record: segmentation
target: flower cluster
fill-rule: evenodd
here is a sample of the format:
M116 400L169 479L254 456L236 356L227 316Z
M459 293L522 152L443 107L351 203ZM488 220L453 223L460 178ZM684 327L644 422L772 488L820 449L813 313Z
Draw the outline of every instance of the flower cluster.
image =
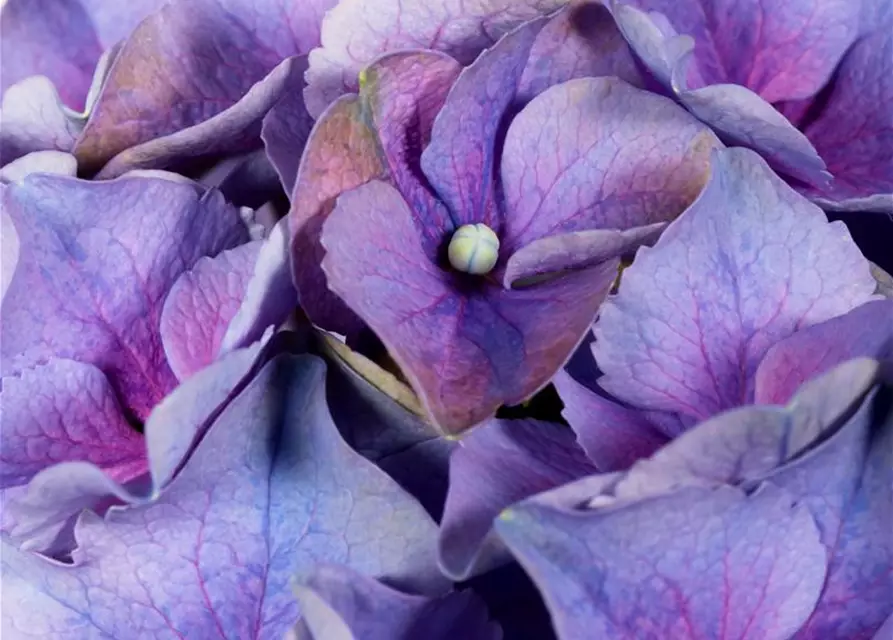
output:
M1 263L0 279L0 565L4 638L263 638L387 640L653 639L886 640L893 634L893 277L893 44L893 6L886 0L171 0L2 0Z

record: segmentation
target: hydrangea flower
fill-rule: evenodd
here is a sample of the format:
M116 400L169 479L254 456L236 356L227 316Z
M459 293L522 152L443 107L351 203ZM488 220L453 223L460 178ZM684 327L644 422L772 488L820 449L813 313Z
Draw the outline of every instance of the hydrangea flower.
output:
M641 250L634 264L624 272L619 292L601 308L592 350L598 369L578 374L579 382L564 374L555 380L566 406L566 417L579 435L580 442L604 471L622 468L667 438L673 438L695 423L726 410L746 404L785 404L801 383L845 359L858 356L879 357L890 334L891 301L872 301L876 285L866 262L841 222L827 223L821 211L793 192L753 154L737 149L717 158L711 182L679 223L662 236L653 250Z
M133 169L183 167L186 160L225 155L259 148L263 115L287 92L301 92L307 52L319 43L319 22L333 0L304 0L283 4L245 0L186 0L115 3L81 0L48 1L10 0L3 9L4 130L0 142L4 163L31 151L54 149L73 152L83 172L110 179ZM98 64L89 95L90 78L103 50L103 58Z
M786 407L743 407L703 422L627 472L588 478L512 507L495 524L496 531L534 579L546 599L558 637L570 639L593 632L605 637L665 638L677 636L795 638L799 640L873 638L893 611L893 550L888 527L893 510L892 467L893 419L888 402L872 403L872 384L877 367L873 360L856 359L805 385Z
M887 640L893 618L893 299L887 251L890 218L850 212L893 212L893 166L889 87L893 14L886 0L762 3L751 0L279 0L0 0L0 119L0 404L0 563L3 637L375 638L762 638Z
M178 474L159 496L143 504L111 509L104 519L89 511L80 516L73 532L78 543L70 566L19 551L3 540L4 630L20 638L79 638L102 635L112 637L281 637L299 621L299 607L290 585L297 574L311 574L316 563L341 564L408 590L407 596L373 591L367 597L401 601L408 617L424 603L421 594L441 597L449 585L432 562L436 525L418 504L385 474L346 445L332 421L325 401L324 364L316 357L283 354L271 360L222 411ZM329 593L332 584L315 580L303 588ZM311 626L320 624L321 611L306 620ZM458 607L475 606L467 596L459 598ZM471 609L471 624L477 625L482 613ZM362 593L370 587L354 583Z
M725 142L758 150L780 173L793 179L809 197L830 210L854 210L893 211L893 123L888 106L893 98L893 11L889 2L870 0L863 2L830 1L818 3L799 1L770 6L757 0L730 2L723 0L625 0L608 3L619 25L640 60L663 90L668 91L696 116L713 127Z
M850 436L833 436L853 447L850 458L835 449L816 461L817 451L803 458L813 475L789 481L811 486L815 502L854 512L853 540L875 535L876 544L870 554L836 539L821 513L822 546L841 555L822 604L816 605L825 579L824 552L810 583L811 600L791 624L795 630L813 614L817 630L840 624L838 611L846 609L853 625L875 629L889 612L887 595L893 591L893 549L881 532L891 501L890 468L864 457L888 455L888 440L871 429L888 429L866 401L875 385L878 366L870 357L893 366L893 300L871 300L875 285L864 260L840 223L827 223L820 210L783 183L756 154L742 148L715 152L710 180L696 202L666 230L653 248L641 248L633 265L624 271L618 293L604 304L596 325L595 359L605 372L598 382L630 403L624 406L562 374L556 379L574 434L555 424L494 422L471 434L451 460L450 487L441 531L440 562L447 573L460 579L506 560L504 542L492 529L493 518L508 505L565 484L561 506L583 505L596 496L610 493L618 478L635 477L640 469L661 469L660 481L675 490L692 474L706 482L739 484L746 475L735 475L743 463L774 467L818 446L833 447L828 438L839 429L861 439L854 445ZM559 634L575 638L567 604L555 605L550 585L540 582ZM656 616L667 607L621 599L617 607L641 606L656 638L676 633ZM586 599L584 618L597 625L612 619L613 595ZM601 571L576 558L580 569L566 572L569 579L598 580ZM858 480L863 469L872 474L871 496L861 497ZM781 453L783 459L767 464L763 448ZM672 605L673 619L684 618L684 600ZM615 622L603 632L609 635L635 622ZM768 600L765 606L784 611L786 599ZM773 613L753 612L761 624L773 622ZM797 495L786 503L768 500L767 510L802 499ZM720 503L729 508L738 500L729 492ZM728 477L709 470L719 464L727 465ZM710 616L694 618L694 625L712 624ZM624 563L616 555L616 570L623 581ZM611 377L637 376L620 386ZM585 531L581 520L580 539L599 535ZM815 257L836 256L831 266ZM784 522L780 512L765 519ZM497 526L510 531L512 519ZM556 531L555 542L570 538ZM694 572L680 579L698 580ZM736 406L764 405L735 411ZM765 226L766 215L777 222Z
M386 56L364 71L362 95L341 97L320 117L303 155L289 217L293 234L292 267L302 306L316 324L348 335L365 322L377 333L412 384L434 424L454 434L490 417L501 404L518 404L544 386L582 338L615 277L618 257L648 239L695 197L703 183L709 151L720 144L706 128L670 101L610 78L580 78L545 90L511 118L531 49L545 21L533 21L506 36L464 70L443 53L411 52ZM497 267L484 278L462 274L445 257L455 230L469 224L484 224L500 241ZM512 118L504 134L499 122Z
M247 231L238 211L219 195L176 177L129 177L103 183L45 174L29 176L24 182L3 186L3 284L0 306L4 424L2 442L3 529L37 546L50 544L59 526L88 502L106 494L111 486L140 479L148 470L143 439L138 432L155 408L184 380L216 360L220 336L240 303L259 243L248 243ZM252 356L236 354L225 364L196 382L190 392L169 403L162 419L187 442L251 366ZM70 462L46 474L48 466Z

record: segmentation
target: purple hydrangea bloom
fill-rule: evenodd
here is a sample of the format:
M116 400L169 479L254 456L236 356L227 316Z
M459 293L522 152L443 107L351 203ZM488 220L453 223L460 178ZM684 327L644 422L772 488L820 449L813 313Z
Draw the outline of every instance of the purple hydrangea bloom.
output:
M286 92L300 94L308 51L319 43L319 23L333 0L304 0L285 5L247 0L183 0L127 3L127 10L99 1L32 2L11 0L3 9L4 44L4 86L2 150L4 163L31 151L53 149L73 152L83 172L110 179L136 168L182 167L187 159L225 155L260 147L262 118ZM86 94L96 65L93 90ZM83 115L71 110L84 108ZM59 104L57 90L65 102Z
M348 335L366 323L377 333L412 384L434 424L449 433L457 433L490 417L501 404L518 404L544 386L582 338L616 275L617 257L645 241L689 204L702 187L709 151L720 144L706 128L668 100L633 87L615 78L581 78L547 88L516 114L504 133L499 123L511 116L530 52L545 21L530 22L505 37L465 69L444 54L406 52L384 57L363 72L361 95L341 97L320 118L304 152L292 202L292 268L302 306L316 324ZM489 278L475 278L450 269L443 256L453 232L461 225L483 223L499 236L501 256Z
M785 184L751 150L733 149L715 152L709 182L693 205L668 227L653 248L641 248L633 264L624 271L618 293L607 300L596 323L595 362L573 362L578 381L563 372L554 379L577 440L560 425L493 422L471 434L450 461L450 484L440 538L441 566L447 574L460 579L508 560L502 540L491 530L493 518L513 502L599 471L609 472L563 489L565 504L580 504L585 496L603 493L637 460L656 459L693 441L680 434L710 432L719 447L743 438L734 450L759 460L758 441L740 435L741 428L726 412L742 405L768 405L758 416L779 414L803 431L809 442L836 428L871 387L877 367L843 364L864 355L893 365L893 300L871 300L875 285L866 263L840 223L827 224L821 211ZM870 571L890 571L889 558L882 543L878 556L865 561ZM873 587L857 584L851 587L880 603L888 583ZM883 493L877 495L866 518L883 523ZM716 454L698 451L689 463L716 461ZM668 483L684 475L685 467L666 473ZM825 500L854 500L842 484L842 497L825 496ZM836 255L833 268L814 257ZM842 461L841 474L862 467ZM827 372L824 382L808 388L809 381ZM869 617L885 609L870 606ZM604 375L597 379L596 360Z
M821 211L787 186L754 153L736 148L716 157L710 182L693 206L662 236L653 249L643 249L623 275L619 291L601 309L592 349L598 368L578 382L563 374L556 381L568 409L567 415L583 446L605 471L624 467L631 462L627 432L647 447L676 436L696 422L744 404L785 404L801 383L842 361L857 356L879 357L893 327L890 323L892 301L871 301L876 285L867 263L840 222L828 224ZM848 330L835 333L834 326L845 322ZM624 404L617 407L606 394ZM651 452L644 448L632 457Z
M217 360L219 340L241 300L257 247L247 241L247 231L238 212L216 193L172 177L133 177L102 183L61 176L31 175L21 183L2 186L3 208L2 366L4 527L22 541L45 546L56 528L80 509L77 477L84 476L83 490L95 499L97 477L102 485L135 481L149 470L142 436L136 431L181 381ZM164 418L180 425L187 442L250 367L252 359L237 353L221 369L195 382L196 397L178 396L185 404ZM52 465L67 463L66 472L43 473ZM64 482L67 491L54 495L50 488Z
M888 0L678 0L0 0L0 236L0 563L3 637L391 639L765 638L799 640L889 640L893 613L893 294L883 224L893 223L892 6Z
M104 519L89 511L80 516L74 530L77 548L66 566L16 549L3 540L4 630L20 638L147 637L281 637L299 621L299 605L290 588L296 574L309 575L316 563L335 563L376 576L411 593L441 596L449 586L432 561L436 526L419 505L380 470L349 448L338 433L325 403L324 364L312 356L280 355L267 363L253 380L229 403L188 458L183 469L158 496L141 504L111 509ZM390 593L383 587L354 582L353 588L404 606L406 617L425 614L424 597ZM467 609L468 625L487 624L477 604L460 595L437 604L442 616ZM305 587L332 597L331 585L316 581ZM324 613L316 609L307 623L313 626Z
M874 638L893 608L893 549L888 530L893 511L891 464L893 417L886 402L872 402L877 362L857 358L806 384L786 407L744 407L705 421L625 473L585 479L531 499L505 512L495 524L496 531L538 584L548 604L559 638L579 638L583 629L611 638L626 633L649 639L677 636L795 638L800 640Z
M830 210L893 211L893 119L888 105L893 97L893 14L887 1L867 0L863 3L835 0L818 3L798 1L771 6L759 0L732 1L726 0L620 0L608 3L630 45L658 85L714 129L729 144L747 146L760 152L778 172L793 179L809 197Z

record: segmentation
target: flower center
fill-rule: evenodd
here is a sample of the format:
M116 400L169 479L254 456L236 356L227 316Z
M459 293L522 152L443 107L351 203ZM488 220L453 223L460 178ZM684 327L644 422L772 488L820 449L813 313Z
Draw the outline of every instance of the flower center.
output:
M448 256L451 266L458 271L475 275L485 275L493 269L498 259L499 240L494 231L484 224L479 223L460 226L453 234L448 249Z

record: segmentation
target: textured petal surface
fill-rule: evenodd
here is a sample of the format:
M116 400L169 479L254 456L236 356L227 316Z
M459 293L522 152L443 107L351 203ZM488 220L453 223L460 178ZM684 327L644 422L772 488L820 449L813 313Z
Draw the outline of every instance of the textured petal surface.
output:
M321 565L300 580L295 589L302 616L297 629L297 639L302 640L413 640L421 638L428 640L450 640L457 638L472 640L501 640L502 636L498 624L491 622L483 602L470 591L454 593L435 599L401 593L373 579L342 566Z
M562 510L530 502L509 510L495 523L498 532L543 592L559 638L631 636L645 640L679 637L730 639L752 637L781 640L789 637L810 615L821 591L826 565L825 552L810 514L804 507L794 506L789 495L768 485L750 497L728 486L715 489L687 489L668 496L591 511Z
M853 638L871 638L873 633L879 630L886 617L893 614L893 539L890 535L890 524L893 520L893 414L888 413L886 420L876 426L859 486L843 515L843 519L829 567L829 574L821 600L813 616L797 636L798 640L841 640ZM815 465L813 478L824 472L819 465ZM888 636L879 635L878 640Z
M581 78L553 87L531 102L513 121L507 134L501 170L507 210L504 243L509 252L546 236L590 229L626 229L674 219L697 197L707 179L711 150L722 146L709 129L667 98L645 92L614 78Z
M826 103L819 116L805 128L805 132L828 165L829 171L836 177L828 190L808 193L818 198L823 207L833 203L835 209L867 209L893 212L893 118L889 106L893 99L893 30L891 24L858 42L848 53L838 71Z
M797 0L776 5L757 0L629 0L628 4L645 11L662 13L678 33L691 36L695 43L694 55L702 78L707 84L726 83L742 85L752 90L768 102L808 98L818 93L832 73L843 55L858 35L860 3L843 0L829 0L818 4L805 0Z
M134 130L134 121L126 120L119 126L117 115L105 111L88 122L74 149L81 163L90 168L96 167L108 160L97 175L98 179L111 179L133 170L182 166L189 160L209 156L245 151L259 146L263 117L278 101L284 93L298 90L303 84L302 77L304 66L301 58L290 57L274 68L270 73L248 88L244 94L218 113L214 110L207 117L189 118L173 123L158 122L158 118L169 118L171 111L164 112L164 107L155 107L137 125L142 130ZM104 109L107 102L101 102L99 108Z
M2 91L29 76L40 75L47 77L58 90L63 101L70 107L78 110L83 108L95 66L101 55L103 47L100 43L89 15L78 0L6 0L0 14L0 29L3 33L0 71Z
M145 454L142 438L127 422L111 386L103 373L93 366L68 360L52 359L46 363L22 372L20 377L4 377L1 392L4 428L2 432L0 488L25 484L39 471L55 463L71 460L89 461L106 469L114 479L125 481L146 470Z
M364 71L361 77L361 98L368 106L383 156L392 182L401 193L415 216L417 227L425 243L427 253L434 259L442 248L443 239L454 227L446 208L433 194L422 171L422 150L429 146L435 119L443 107L448 94L462 67L448 55L429 52L409 52L384 56Z
M743 146L755 149L777 169L808 184L823 186L831 179L824 162L808 139L764 98L746 86L720 81L719 85L704 81L696 56L696 42L686 35L680 35L661 13L646 13L628 5L618 3L610 5L622 31L639 58L660 82L665 90L675 93L682 104L701 120L711 126L729 146ZM746 43L758 30L744 25L735 31L737 37L730 40L738 43L743 38ZM745 9L761 5L755 0L740 3ZM787 5L803 9L804 3L794 2ZM708 67L705 73L709 76L712 72ZM837 64L832 61L829 71ZM827 5L841 4L833 1ZM789 85L786 79L782 86Z
M520 83L517 101L526 102L550 87L574 78L587 77L615 76L635 86L642 86L642 79L631 52L608 9L603 4L596 2L572 3L550 19L539 34L533 46Z
M831 180L825 163L806 136L798 130L772 106L750 90L738 85L725 84L708 86L697 90L680 92L679 99L695 116L712 127L729 146L743 146L757 151L779 172L808 184L823 187Z
M435 529L421 508L388 478L349 449L337 434L324 401L323 364L316 359L287 357L273 361L221 415L182 472L159 499L146 505L111 511L105 520L85 513L75 531L81 546L75 554L76 567L60 567L6 547L3 551L4 587L3 631L19 637L149 636L224 637L231 633L243 638L279 637L297 621L298 609L288 586L296 571L320 561L335 562L415 588L442 589L445 583L424 570Z
M313 121L306 109L300 87L289 86L282 94L278 101L263 118L261 135L267 155L275 168L286 194L292 194L303 150L313 126ZM303 58L302 66L306 68L306 58Z
M442 570L454 580L462 580L509 560L503 545L491 532L492 523L502 510L523 499L594 473L596 469L577 444L572 431L561 425L532 420L516 421L492 420L471 432L453 454L450 461L450 486L440 532L439 555Z
M259 250L240 305L227 328L220 345L221 352L226 352L235 348L243 347L259 339L269 327L281 325L297 305L297 295L289 272L288 263L289 254L287 232L288 221L284 219L278 222L264 240Z
M492 416L501 404L518 404L543 387L564 363L585 334L616 274L617 260L535 287L510 292L485 280L467 280L460 274L442 271L425 254L408 207L397 191L385 183L374 181L341 196L337 206L324 227L322 241L327 251L323 264L330 287L350 305L379 336L414 387L434 423L446 433L458 433Z
M423 171L449 210L454 228L465 224L484 223L499 234L503 224L495 199L495 180L498 155L497 136L501 133L500 126L514 100L532 45L546 21L542 19L529 22L504 37L463 71L450 92L445 104L435 120L430 143L422 154L421 164Z
M49 173L59 175L75 176L77 171L76 159L69 154L58 151L37 151L28 154L0 168L0 182L21 182L32 173Z
M521 287L525 284L594 266L619 255L632 255L640 245L654 242L667 223L656 223L621 231L610 229L597 229L564 233L535 240L512 254L506 263L502 278L505 288Z
M168 484L224 404L247 384L260 350L260 344L226 356L179 386L154 409L144 427L145 441L133 430L129 439L120 434L113 438L113 423L97 412L91 412L89 424L102 420L102 427L80 430L84 439L79 446L71 446L65 462L45 467L25 486L8 491L3 497L2 528L20 546L47 553L55 551L66 556L76 544L72 532L75 517L85 508L102 513L112 503L139 503ZM57 426L59 421L49 412L43 418L43 424L49 427ZM121 460L121 453L138 448L138 455L132 455L129 463ZM66 413L66 425L73 427L77 413ZM70 406L88 407L83 397L77 403L69 402ZM148 467L151 475L136 476ZM108 444L98 438L109 437ZM82 370L90 365L77 364ZM270 358L260 358L260 364Z
M81 165L96 170L115 155L131 147L172 134L207 121L238 103L242 106L206 135L180 142L184 146L215 143L215 134L243 134L226 141L232 151L240 150L238 145L257 144L262 115L278 100L279 94L260 86L251 89L287 57L305 53L318 42L318 25L314 21L314 3L269 4L240 0L178 0L166 5L140 24L124 45L107 80L86 128L75 150ZM147 156L170 154L171 150L153 147L132 152L107 171L110 177L121 174L123 165L145 164ZM290 70L280 68L283 82ZM249 122L255 125L248 131L241 131Z
M247 240L247 232L237 212L212 191L202 195L193 184L158 178L124 178L109 182L87 182L65 177L33 175L22 184L5 187L3 207L13 221L21 244L18 264L0 309L2 321L2 373L8 375L54 356L92 364L104 372L127 410L140 420L176 385L176 378L167 363L158 328L163 302L175 280L202 256L212 255Z
M781 404L787 402L802 384L847 360L858 357L869 357L893 365L893 299L867 303L846 314L800 331L774 345L760 364L756 374L755 387L755 398L756 402Z
M34 151L53 150L66 152L71 151L83 125L83 120L65 109L55 88L47 78L42 76L34 76L25 79L9 88L4 94L0 114L2 118L2 129L0 133L0 160L4 164Z
M223 252L214 257L205 257L198 260L192 269L182 274L172 287L165 301L160 320L160 331L168 364L178 379L184 380L216 359L226 330L241 305L263 241L254 241Z
M841 223L827 223L823 213L782 182L755 153L745 149L731 149L715 153L709 185L690 209L669 227L654 247L641 249L633 265L625 270L618 295L603 306L596 329L595 356L605 375L598 383L613 396L637 406L701 419L753 400L754 377L758 364L772 345L801 329L846 312L868 300L876 287L865 260Z
M639 411L625 407L591 390L573 378L566 371L562 371L552 380L564 405L562 414L576 434L580 445L599 470L604 472L623 470L639 459L649 456L667 442L667 438Z
M546 14L564 5L566 0L448 0L432 3L425 0L411 0L397 4L383 5L375 0L348 0L339 2L326 16L322 25L322 47L311 52L305 97L311 114L317 116L340 95L358 90L357 75L364 66L385 52L410 48L426 48L444 52L464 64L470 64L481 51L495 43L500 37L523 22Z
M342 193L375 178L386 176L387 170L379 155L377 137L365 116L363 103L355 96L345 96L332 105L317 121L305 149L291 201L288 226L292 240L291 253L291 272L302 308L312 321L325 329L348 335L363 326L354 313L336 296L329 291L320 265L324 252L319 240L323 224L335 205L336 198Z
M634 465L614 488L614 496L636 499L685 486L712 486L723 484L750 486L767 478L788 489L799 502L806 503L819 522L824 542L829 546L839 523L841 509L852 493L852 476L861 469L866 429L870 421L870 396L877 379L877 364L869 359L858 359L846 363L802 387L786 406L749 406L731 410L704 421L671 442L648 459ZM822 512L835 512L837 516L825 517ZM826 526L828 521L837 519L833 526Z

